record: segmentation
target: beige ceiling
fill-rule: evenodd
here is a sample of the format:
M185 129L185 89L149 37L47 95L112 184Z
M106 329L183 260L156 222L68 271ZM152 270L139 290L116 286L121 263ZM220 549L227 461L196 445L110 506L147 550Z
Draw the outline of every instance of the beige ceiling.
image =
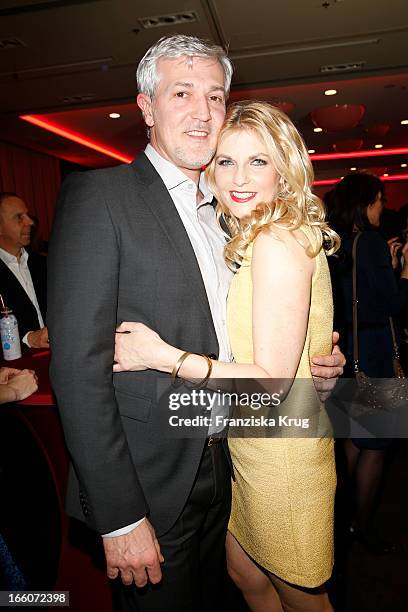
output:
M144 134L137 112L132 113L135 127L125 121L109 121L100 109L133 102L135 95L135 66L148 47L161 36L178 32L209 38L227 48L234 64L233 97L253 96L253 89L261 97L291 101L296 105L292 115L310 148L330 152L336 139L362 136L364 127L377 122L390 123L391 129L384 142L384 147L408 146L408 126L400 126L400 120L408 115L408 2L404 0L290 0L283 2L268 0L121 0L0 0L0 138L49 152L69 159L78 157L79 146L65 142L19 120L18 114L79 111L77 130L87 133L82 109L86 109L92 129L98 129L100 141L118 150L136 152L143 144ZM362 125L341 136L313 134L309 113L316 107L335 103L362 103L368 107ZM142 19L159 17L177 14L183 22L166 24L145 29ZM104 162L100 155L87 151L83 155L83 163L94 166ZM324 88L335 85L339 92L337 96L328 98L323 95ZM316 169L324 176L341 169L321 165ZM338 68L348 64L356 66L345 72ZM363 148L372 147L375 143L366 139ZM388 162L397 166L402 159L394 158ZM324 72L326 66L338 66L330 72Z

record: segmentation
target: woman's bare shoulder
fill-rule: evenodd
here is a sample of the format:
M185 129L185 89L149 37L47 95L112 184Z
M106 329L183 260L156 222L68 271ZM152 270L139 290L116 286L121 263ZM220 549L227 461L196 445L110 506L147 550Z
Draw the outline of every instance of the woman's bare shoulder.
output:
M298 260L310 265L312 269L314 265L313 261L308 254L308 250L311 244L307 234L300 229L294 230L288 230L276 224L272 224L264 229L255 237L253 248L253 257L261 256L265 257L269 255L271 257L286 256L289 261Z

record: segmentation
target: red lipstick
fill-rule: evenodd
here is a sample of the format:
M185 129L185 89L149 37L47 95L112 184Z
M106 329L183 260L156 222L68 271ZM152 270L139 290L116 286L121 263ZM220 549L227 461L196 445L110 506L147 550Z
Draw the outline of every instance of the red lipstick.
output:
M231 199L235 202L238 203L245 203L253 199L257 194L256 192L252 192L246 191L242 192L235 190L233 191L229 191ZM242 194L240 196L236 195L238 194Z

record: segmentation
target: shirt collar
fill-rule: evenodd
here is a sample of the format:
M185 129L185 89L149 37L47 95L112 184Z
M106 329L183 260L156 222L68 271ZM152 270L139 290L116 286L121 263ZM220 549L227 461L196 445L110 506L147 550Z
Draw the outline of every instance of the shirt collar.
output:
M200 206L208 203L212 203L214 197L208 186L204 172L202 172L200 176L199 183L199 188L201 192L203 195L203 199L200 204Z
M20 253L20 261L18 261L17 257L13 255L5 250L1 248L0 249L0 259L7 265L9 265L13 263L27 263L28 255L27 251L22 247Z
M192 183L194 182L188 177L178 168L172 163L161 156L149 143L146 147L145 152L146 155L163 181L168 191L169 191L189 182ZM204 172L201 172L199 182L199 188L203 196L200 206L213 201L213 195L209 189L205 177Z

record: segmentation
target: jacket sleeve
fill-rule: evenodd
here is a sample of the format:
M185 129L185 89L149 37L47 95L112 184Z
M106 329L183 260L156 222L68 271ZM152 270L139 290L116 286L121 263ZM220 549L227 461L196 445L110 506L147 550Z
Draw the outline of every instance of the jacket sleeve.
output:
M132 460L123 428L114 392L112 368L113 361L120 258L118 237L104 195L99 171L71 175L64 184L59 201L51 239L48 263L48 301L47 318L52 354L50 377L57 400L67 445L80 486L82 499L87 509L85 520L89 526L100 533L107 533L136 521L144 516L148 509L141 485Z
M400 278L398 282L399 291L400 305L400 312L401 320L404 326L408 326L408 279Z
M372 323L387 324L389 316L399 315L400 309L400 294L397 282L391 264L390 255L387 243L377 231L364 232L359 242L357 258L358 266L358 282L360 286L358 290L359 308L359 323Z

